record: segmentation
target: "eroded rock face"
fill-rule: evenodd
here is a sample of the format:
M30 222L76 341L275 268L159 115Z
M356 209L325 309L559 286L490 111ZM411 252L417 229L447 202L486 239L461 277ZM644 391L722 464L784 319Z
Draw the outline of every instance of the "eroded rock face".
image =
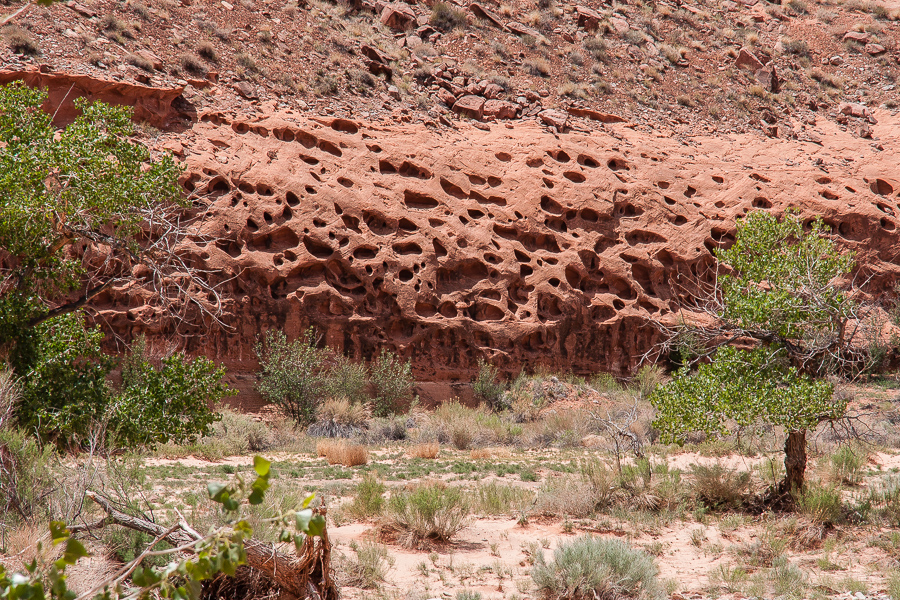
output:
M181 125L185 119L189 121L196 117L191 106L182 97L183 87L165 88L139 85L62 72L44 72L36 68L29 70L0 71L0 85L20 80L30 87L45 89L49 95L42 108L54 117L54 125L65 125L73 122L79 113L75 107L74 100L81 97L91 101L102 101L109 104L132 107L135 121L146 122L160 129L170 129Z
M731 139L657 140L618 125L608 133L553 135L535 125L436 132L421 125L379 129L346 120L310 120L293 115L272 115L250 121L220 112L202 115L186 148L185 189L211 210L206 232L221 238L219 243L193 248L197 266L218 270L226 300L225 323L233 328L187 338L187 350L224 362L252 405L255 339L268 328L283 328L291 337L312 324L330 345L358 359L369 359L385 346L412 360L417 379L435 382L472 381L478 358L488 357L510 374L541 363L560 370L627 372L659 339L646 319L669 314L679 306L680 286L695 278L711 280L712 250L733 241L735 219L753 209L777 210L796 205L806 217L822 215L840 241L857 251L875 293L891 289L897 280L899 186L894 152L879 152L835 126L823 125L823 145L749 136ZM143 331L165 337L153 314L126 307L127 297L111 294L101 312L102 319L127 338ZM880 117L876 131L886 146L897 144L897 117Z

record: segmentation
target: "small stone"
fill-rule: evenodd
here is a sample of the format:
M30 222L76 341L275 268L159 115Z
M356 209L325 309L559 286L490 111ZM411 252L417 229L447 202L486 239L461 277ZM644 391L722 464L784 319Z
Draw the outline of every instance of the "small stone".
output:
M388 92L389 96L396 100L400 100L401 98L400 90L394 85L388 85Z
M854 41L863 44L867 44L870 40L870 36L868 33L852 31L847 31L841 40L845 42L848 41Z
M496 119L514 119L516 118L519 106L513 103L507 101L491 99L485 102L483 109L483 114L486 116L490 116Z
M253 86L249 83L245 81L239 81L233 85L236 92L246 99L257 99L258 95L255 90Z
M483 94L485 98L489 99L495 99L499 97L503 92L503 88L498 85L494 83L490 83L484 87Z
M866 53L870 55L875 56L885 53L886 51L885 47L879 44L871 43L866 44L864 49Z
M443 88L439 88L436 93L437 98L449 107L452 107L456 101L456 97L449 91Z
M756 56L753 52L746 48L741 48L741 49L735 61L735 66L742 68L747 68L752 71L757 71L763 68L763 64Z
M412 28L416 23L416 16L410 7L404 4L393 3L385 6L380 17L381 23L392 29L399 30L406 30Z
M843 64L844 60L840 55L836 55L832 57L831 57L828 62L833 66L839 66Z

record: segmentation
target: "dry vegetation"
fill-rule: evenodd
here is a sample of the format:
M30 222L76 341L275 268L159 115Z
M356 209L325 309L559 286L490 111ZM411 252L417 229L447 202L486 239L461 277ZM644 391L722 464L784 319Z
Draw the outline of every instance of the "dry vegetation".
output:
M684 447L656 445L652 410L644 401L663 376L649 369L625 385L605 375L588 381L545 374L520 377L500 399L511 408L501 413L455 404L395 417L352 419L359 430L349 438L309 436L276 416L260 419L226 411L214 435L188 447L163 447L153 456L121 456L63 469L35 455L35 489L50 489L54 506L66 506L67 493L84 484L90 468L110 497L168 520L181 512L195 529L205 529L219 519L210 502L198 492L198 483L250 471L250 455L259 451L273 459L273 488L252 516L256 536L273 541L276 532L266 520L315 492L329 504L330 534L338 546L337 576L346 598L430 598L445 593L462 598L582 598L656 598L675 592L712 597L827 597L850 591L872 597L899 598L900 578L900 436L896 431L900 385L893 379L879 379L866 386L842 388L867 415L855 424L862 437L853 440L830 428L819 431L810 446L810 484L794 512L769 512L758 500L782 476L781 433L761 425L724 439L697 438ZM109 531L89 543L105 560L92 562L83 579L130 557L147 540L131 533ZM34 552L46 512L24 526L6 518L4 563L11 565ZM619 419L641 438L642 458L619 447L603 422ZM342 421L352 408L336 401L322 415ZM45 485L47 477L64 483L59 487Z

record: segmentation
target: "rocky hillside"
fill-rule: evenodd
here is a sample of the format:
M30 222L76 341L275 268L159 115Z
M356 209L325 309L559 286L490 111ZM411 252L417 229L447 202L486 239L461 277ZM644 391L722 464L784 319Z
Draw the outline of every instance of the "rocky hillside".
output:
M488 3L435 4L231 2L82 2L27 7L6 26L0 81L22 80L51 89L49 106L61 124L72 117L71 99L79 95L134 106L146 142L185 161L183 185L197 207L209 210L204 231L219 241L190 248L194 263L213 270L226 298L224 329L188 332L185 347L227 363L248 404L253 404L254 341L265 328L283 327L292 335L314 324L332 347L363 360L384 345L411 359L424 396L438 399L457 392L453 382L470 381L478 358L489 357L507 373L538 364L578 372L631 370L656 341L647 318L671 318L689 282L711 276L712 250L732 240L735 219L749 210L798 207L806 217L822 216L840 241L857 251L875 296L891 295L897 280L900 133L896 86L900 7L874 3L738 2L626 4ZM126 339L142 331L162 340L175 332L132 291L114 290L97 301L98 318Z

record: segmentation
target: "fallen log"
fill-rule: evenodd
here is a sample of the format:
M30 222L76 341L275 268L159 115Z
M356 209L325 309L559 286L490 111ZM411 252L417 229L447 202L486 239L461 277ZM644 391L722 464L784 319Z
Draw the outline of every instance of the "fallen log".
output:
M298 599L325 600L338 600L338 591L333 581L330 563L331 545L325 530L321 537L307 536L299 551L299 556L291 556L280 551L272 544L252 539L245 540L246 566L250 571L239 569L237 576L242 582L228 582L231 578L221 575L204 585L204 598L215 600L225 597L222 593L225 589L245 589L248 581L268 590L274 585L283 592ZM71 533L98 529L110 524L118 525L164 539L175 547L181 547L200 540L201 536L182 520L176 526L169 528L119 511L105 498L93 492L85 493L103 509L107 516L99 521L86 525L69 527ZM318 514L325 515L325 507L316 509ZM243 594L241 599L254 596ZM270 593L259 594L266 597Z

